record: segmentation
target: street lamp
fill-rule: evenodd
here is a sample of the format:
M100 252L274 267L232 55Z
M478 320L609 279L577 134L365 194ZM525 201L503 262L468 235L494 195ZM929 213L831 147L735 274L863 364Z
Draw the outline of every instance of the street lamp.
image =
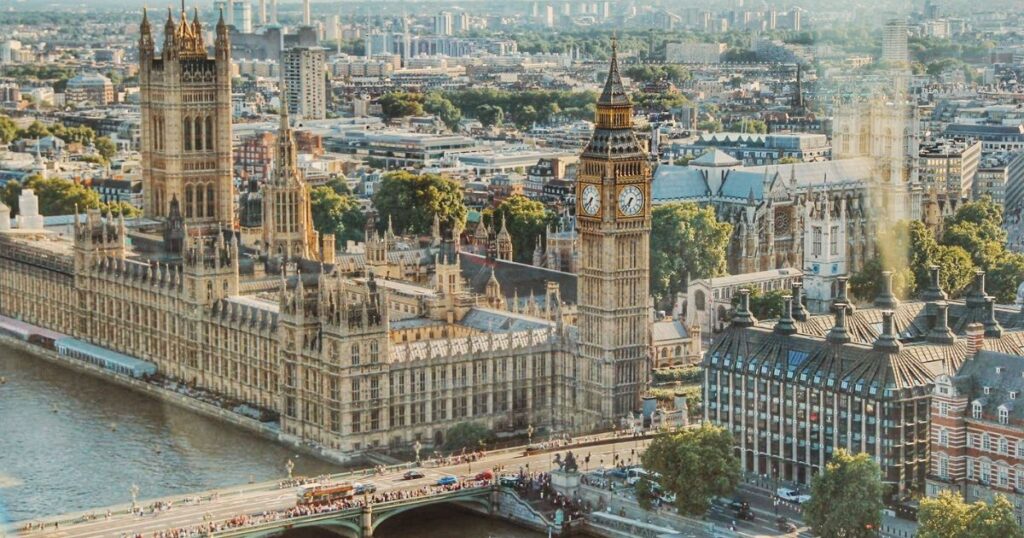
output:
M532 444L532 437L534 432L534 428L531 423L530 425L529 423L527 430L528 440L528 444Z
M137 497L140 491L140 489L137 485L133 483L129 488L129 492L132 500L131 507L133 513L136 509L137 501Z
M420 439L417 439L413 447L415 452L415 456L417 465L421 464L420 463L420 453L422 449L422 445L419 440Z
M288 459L285 465L285 468L287 472L287 476L289 480L293 478L293 472L295 465L291 459Z

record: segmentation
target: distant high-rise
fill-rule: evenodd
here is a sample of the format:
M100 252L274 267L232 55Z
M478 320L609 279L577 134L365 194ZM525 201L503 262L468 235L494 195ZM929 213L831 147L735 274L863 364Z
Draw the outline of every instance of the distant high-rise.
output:
M470 21L468 13L464 12L459 12L453 15L453 32L457 34L461 34L469 31Z
M443 35L447 36L453 34L453 16L451 12L442 12L434 16L433 23L434 21L434 33L437 35Z
M904 66L909 65L908 40L908 31L906 22L898 19L893 19L886 23L883 30L883 37L881 63L893 66Z
M266 26L268 23L266 0L258 0L258 18L260 26Z
M546 5L544 11L543 24L548 27L553 27L555 23L555 11L554 6L550 5Z
M283 58L283 72L287 85L287 94L285 98L289 112L305 120L324 119L326 112L325 49L318 47L294 47L284 51Z
M310 0L303 0L303 25L307 26L311 25L311 9Z

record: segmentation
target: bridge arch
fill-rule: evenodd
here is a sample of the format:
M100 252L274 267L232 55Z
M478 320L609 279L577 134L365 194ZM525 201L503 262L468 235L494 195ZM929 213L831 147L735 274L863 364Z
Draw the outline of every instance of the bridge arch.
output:
M280 536L287 537L291 535L291 531L297 531L317 529L327 531L338 537L347 538L361 538L362 534L361 526L357 522L350 520L334 520L330 521L320 521L305 523L307 524L298 523L290 527L282 533L281 529L271 530L264 534L255 534L246 536ZM311 535L300 533L296 533L300 536L309 536Z
M372 521L372 529L374 533L380 525L395 516L408 512L423 508L440 506L445 504L460 505L474 505L480 507L486 512L491 508L490 497L489 493L484 495L478 495L443 499L407 505L398 506L392 509L374 510Z

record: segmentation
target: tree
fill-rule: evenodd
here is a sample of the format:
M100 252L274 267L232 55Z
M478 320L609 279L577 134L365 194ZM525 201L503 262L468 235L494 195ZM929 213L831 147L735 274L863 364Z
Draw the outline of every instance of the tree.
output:
M421 95L404 92L392 92L386 94L379 98L378 102L381 106L385 118L389 120L409 116L422 116L424 112Z
M939 245L930 261L940 268L940 283L944 291L951 297L958 297L973 280L975 269L970 256L967 251L958 246Z
M311 209L314 228L321 234L334 234L336 244L342 245L348 240L358 241L364 239L365 216L360 209L359 205L351 196L339 194L335 189L328 185L315 187L311 192Z
M777 164L782 165L791 164L795 164L801 161L795 157L787 156L780 159Z
M881 521L884 487L879 466L866 452L852 455L844 449L838 449L822 472L811 480L811 499L804 506L804 520L809 524L816 535L843 538L876 537Z
M713 133L722 131L723 127L721 121L717 120L706 120L698 123L697 127L699 130L711 132Z
M669 305L675 298L676 294L684 289L684 281L688 278L693 279L706 278L723 274L726 268L726 251L732 231L731 223L717 221L713 206L702 207L689 202L660 205L654 208L652 218L653 225L650 237L650 284L652 293L660 305Z
M1016 521L1012 505L1003 495L997 495L990 504L980 500L968 505L959 494L951 491L943 491L937 497L921 499L918 515L919 525L917 531L918 538L1024 538L1024 532Z
M790 292L783 290L773 290L766 293L762 292L760 288L755 287L751 289L749 307L751 312L756 318L763 319L772 319L781 317L784 303L783 297ZM738 307L740 297L738 294L733 297L732 302L733 309Z
M87 209L102 208L103 204L98 193L78 183L60 178L44 178L38 175L33 175L25 179L20 185L12 181L6 185L2 195L5 203L11 208L12 216L18 214L17 199L23 189L33 189L38 198L39 206L39 213L44 216L63 215L73 214L77 208L79 212Z
M113 216L117 217L122 215L126 218L134 218L142 215L142 211L135 206L123 201L114 201L104 204L101 209L105 212L109 212Z
M117 150L116 146L109 137L98 137L94 143L96 151L103 157L103 159L109 162L112 157L116 154Z
M655 438L641 457L644 469L661 474L659 481L662 489L676 496L675 504L680 513L695 515L707 512L711 498L732 493L740 482L740 463L733 453L733 436L728 430L703 423L700 428L683 430L678 432L662 434Z
M990 267L986 277L986 291L995 297L996 302L1002 304L1009 304L1015 300L1018 286L1024 282L1024 254L1012 252L1006 252L1000 260Z
M497 125L501 125L504 121L504 110L499 106L486 104L488 105L482 105L476 109L476 116L477 118L485 128Z
M676 158L673 162L673 165L680 166L687 166L692 159L696 158L693 156L684 156Z
M1005 254L1007 237L1006 232L1002 229L1003 215L1002 208L988 199L963 204L953 216L946 219L941 243L950 246L959 246L972 255L972 261L986 271Z
M11 142L16 139L18 130L16 124L9 117L0 115L0 144L6 144Z
M18 136L20 138L29 138L33 139L40 138L50 135L49 129L39 121L35 120L26 129L19 131Z
M481 448L481 444L489 443L493 440L494 436L493 432L480 423L470 422L463 422L453 426L446 431L445 437L444 450L453 451L464 449L471 450Z
M490 215L490 226L496 230L500 229L502 219L505 219L506 227L512 238L514 260L523 263L532 263L534 250L539 236L543 236L547 225L555 219L554 215L547 211L542 203L525 197L521 195L513 195L502 202Z
M395 228L403 233L425 234L430 232L435 214L439 216L443 225L463 227L468 211L465 205L461 186L453 181L434 174L426 174L418 175L403 171L386 174L373 198L373 203L380 216L380 226L386 225L387 217L392 217Z
M893 271L892 282L892 291L897 298L906 299L915 288L914 274L909 267L903 267L897 270L884 269L881 258L875 257L865 262L861 270L850 277L850 292L855 299L864 302L872 302L882 291L883 282L882 273L885 270Z
M424 110L431 114L437 115L450 131L456 131L462 118L462 114L461 110L454 106L453 103L438 92L432 92L426 96L423 105Z

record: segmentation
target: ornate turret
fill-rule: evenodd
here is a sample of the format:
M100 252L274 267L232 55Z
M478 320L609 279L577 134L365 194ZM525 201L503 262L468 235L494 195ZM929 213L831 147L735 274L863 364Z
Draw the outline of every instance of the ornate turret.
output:
M139 47L140 55L150 59L154 53L155 47L152 36L152 30L151 25L148 19L148 14L145 8L143 10L143 18L140 27L140 34Z
M496 237L497 245L497 258L501 260L511 261L513 258L513 244L511 236L506 227L506 219L503 213L502 218L501 228Z

